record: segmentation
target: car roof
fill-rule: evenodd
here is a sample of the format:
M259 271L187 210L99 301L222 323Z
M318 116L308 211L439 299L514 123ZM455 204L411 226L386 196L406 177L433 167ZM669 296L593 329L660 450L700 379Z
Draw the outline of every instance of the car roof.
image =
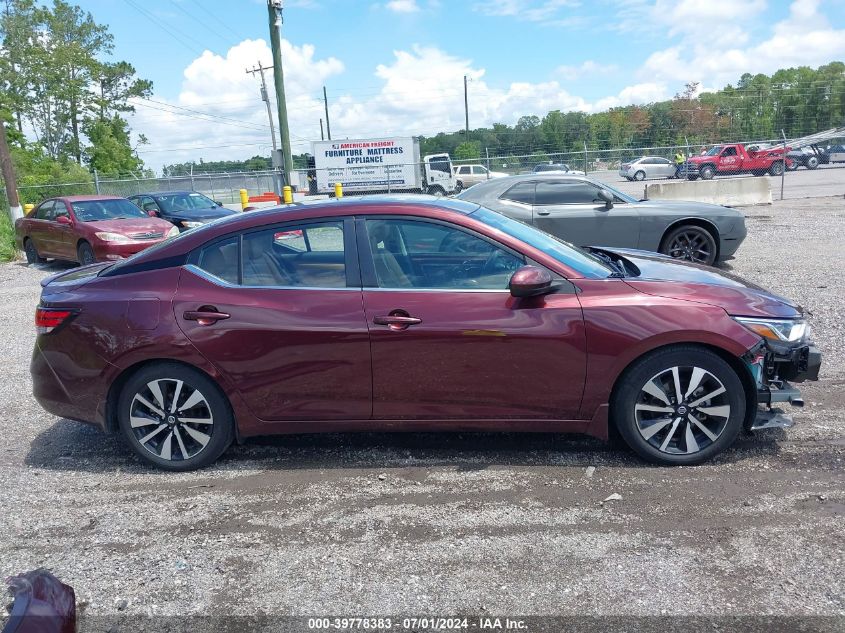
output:
M63 200L69 202L78 202L102 200L121 200L126 199L125 197L113 195L104 195L93 194L89 195L81 195L61 196L57 196L51 199Z
M168 195L181 194L185 194L200 193L195 191L189 190L167 190L163 191L143 192L142 193L134 194L129 197L148 196Z

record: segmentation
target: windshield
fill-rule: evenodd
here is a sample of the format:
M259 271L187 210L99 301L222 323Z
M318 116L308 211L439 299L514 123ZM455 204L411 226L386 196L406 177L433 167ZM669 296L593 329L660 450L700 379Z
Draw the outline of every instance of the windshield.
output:
M485 208L480 207L470 215L490 226L500 230L519 239L529 245L547 254L566 266L582 274L588 278L606 279L613 272L612 268L593 255L584 250L528 225Z
M707 151L705 155L710 156L716 156L720 154L721 150L721 146L714 146L714 147Z
M164 212L173 213L202 209L213 209L218 207L216 202L201 194L194 192L177 193L153 196Z
M107 199L105 200L95 200L72 202L71 206L77 220L83 222L89 222L107 220L149 218L148 214L144 212L126 199Z

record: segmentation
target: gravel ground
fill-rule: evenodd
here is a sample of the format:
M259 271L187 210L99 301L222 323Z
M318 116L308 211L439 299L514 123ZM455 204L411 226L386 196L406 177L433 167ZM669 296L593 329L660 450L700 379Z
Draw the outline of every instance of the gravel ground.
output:
M28 364L34 337L32 319L39 279L59 266L36 269L19 264L0 265L0 307L7 323L0 333L4 381L0 385L0 513L0 572L4 576L44 565L73 587L85 616L205 614L365 614L704 615L845 616L843 533L845 529L845 410L844 278L845 205L841 198L819 198L746 209L750 236L729 268L771 289L799 300L813 313L815 338L825 354L821 381L805 386L806 408L797 412L795 428L747 437L716 461L699 467L667 469L644 465L626 452L583 437L497 434L368 434L284 437L255 441L231 449L215 467L192 474L167 474L147 469L118 441L84 425L48 416L32 400ZM622 499L602 503L613 492ZM100 630L91 616L88 630Z

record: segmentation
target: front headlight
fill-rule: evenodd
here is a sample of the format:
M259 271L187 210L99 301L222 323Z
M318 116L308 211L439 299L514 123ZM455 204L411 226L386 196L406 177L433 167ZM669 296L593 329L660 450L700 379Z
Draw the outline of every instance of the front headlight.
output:
M198 221L191 221L183 220L185 221L180 221L180 225L185 228L195 228L199 227L203 225L203 223Z
M110 232L96 232L95 236L101 240L108 242L119 243L124 243L132 241L130 238L124 235Z
M168 232L166 235L166 239L178 236L180 233L179 229L177 226L173 226Z
M737 321L750 330L767 339L779 342L786 342L793 343L803 340L808 334L808 326L805 320L801 319L765 319L745 317L732 317Z

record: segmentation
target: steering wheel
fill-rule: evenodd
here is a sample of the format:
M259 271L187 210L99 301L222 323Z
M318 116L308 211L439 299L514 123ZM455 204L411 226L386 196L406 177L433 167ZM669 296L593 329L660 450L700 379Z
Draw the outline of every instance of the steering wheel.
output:
M515 259L512 255L498 248L494 248L492 253L485 262L482 268L481 275L484 276L490 275L511 270L510 261Z

